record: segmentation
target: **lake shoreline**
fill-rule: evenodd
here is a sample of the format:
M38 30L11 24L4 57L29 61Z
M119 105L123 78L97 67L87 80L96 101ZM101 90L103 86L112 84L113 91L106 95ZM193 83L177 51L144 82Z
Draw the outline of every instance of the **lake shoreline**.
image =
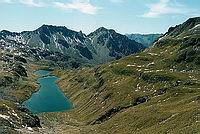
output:
M73 105L68 98L64 94L57 84L57 82L56 81L60 78L50 73L50 71L44 70L37 70L33 73L40 76L37 78L37 82L39 85L39 89L35 93L34 92L30 98L22 103L24 107L28 109L34 114L38 114L48 112L63 112L69 110L73 108Z

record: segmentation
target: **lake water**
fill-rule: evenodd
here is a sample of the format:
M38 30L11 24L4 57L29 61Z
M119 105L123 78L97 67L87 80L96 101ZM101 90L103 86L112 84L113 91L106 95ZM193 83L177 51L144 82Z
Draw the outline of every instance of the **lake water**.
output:
M31 98L24 102L23 101L23 105L33 113L36 114L46 112L55 112L68 110L73 108L73 106L69 99L66 97L65 96L56 83L56 82L59 78L55 76L49 76L47 75L51 72L49 71L44 70L40 70L35 72L33 72L41 77L38 79L38 83L40 84L40 87L38 91L31 96Z

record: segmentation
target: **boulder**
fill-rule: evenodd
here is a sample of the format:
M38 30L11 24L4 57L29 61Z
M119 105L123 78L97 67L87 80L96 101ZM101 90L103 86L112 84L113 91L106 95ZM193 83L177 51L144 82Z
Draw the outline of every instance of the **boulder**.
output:
M150 97L148 96L144 96L142 97L138 97L135 101L133 105L136 106L134 105L138 105L142 103L148 102L150 99Z

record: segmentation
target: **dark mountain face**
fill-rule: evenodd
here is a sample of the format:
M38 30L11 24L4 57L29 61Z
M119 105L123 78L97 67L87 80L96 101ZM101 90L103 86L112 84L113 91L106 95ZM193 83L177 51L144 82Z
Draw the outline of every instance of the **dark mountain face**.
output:
M22 45L22 44L27 47L35 49L40 49L37 51L43 51L47 52L51 53L60 53L64 55L73 61L75 61L81 64L83 63L94 64L104 63L111 60L120 58L124 56L129 55L141 51L146 48L141 44L129 39L125 36L115 32L114 30L109 30L103 27L98 29L87 36L81 32L78 32L70 30L65 27L59 26L60 27L49 25L44 25L34 31L26 31L19 33L13 33L5 30L0 32L0 38L6 43ZM43 58L45 57L40 55L39 57Z
M189 19L185 22L183 24L177 25L174 27L170 27L168 31L165 35L175 37L175 36L184 35L199 34L200 34L200 17L195 17L197 18L191 18Z
M134 40L142 44L147 47L149 47L161 36L163 35L161 34L126 34L126 35L129 39Z
M109 30L102 27L101 27L94 32L88 35L88 39L89 38L91 43L93 46L102 47L106 48L108 51L108 56L112 57L116 57L117 58L129 55L140 51L144 49L145 49L145 47L139 43L138 43L135 41L129 39L125 36L115 32L114 30ZM104 55L103 53L102 57ZM97 49L96 52L98 51Z
M33 32L40 35L40 37L44 39L45 41L45 38L49 38L49 40L54 36L52 35L58 34L64 37L75 38L73 39L78 39L82 42L84 41L85 37L85 35L80 32L77 32L70 30L63 26L56 27L51 25L44 25L42 26ZM43 42L46 44L48 43ZM49 43L50 45L50 40Z

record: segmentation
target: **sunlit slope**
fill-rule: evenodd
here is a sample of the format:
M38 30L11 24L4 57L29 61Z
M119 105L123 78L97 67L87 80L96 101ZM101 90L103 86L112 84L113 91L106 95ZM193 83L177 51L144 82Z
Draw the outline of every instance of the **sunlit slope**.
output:
M199 63L199 50L200 40L199 25L200 23L199 18L192 18L182 24L170 29L166 34L155 43L153 47L139 54L129 56L120 60L96 67L97 68L84 68L80 70L61 72L55 72L61 76L59 83L61 88L74 104L76 108L69 113L62 113L54 114L54 118L59 117L57 121L68 122L69 124L69 117L76 121L75 126L83 133L106 133L104 134L124 133L183 133L187 134L200 132L200 86ZM182 30L183 27L187 30Z

